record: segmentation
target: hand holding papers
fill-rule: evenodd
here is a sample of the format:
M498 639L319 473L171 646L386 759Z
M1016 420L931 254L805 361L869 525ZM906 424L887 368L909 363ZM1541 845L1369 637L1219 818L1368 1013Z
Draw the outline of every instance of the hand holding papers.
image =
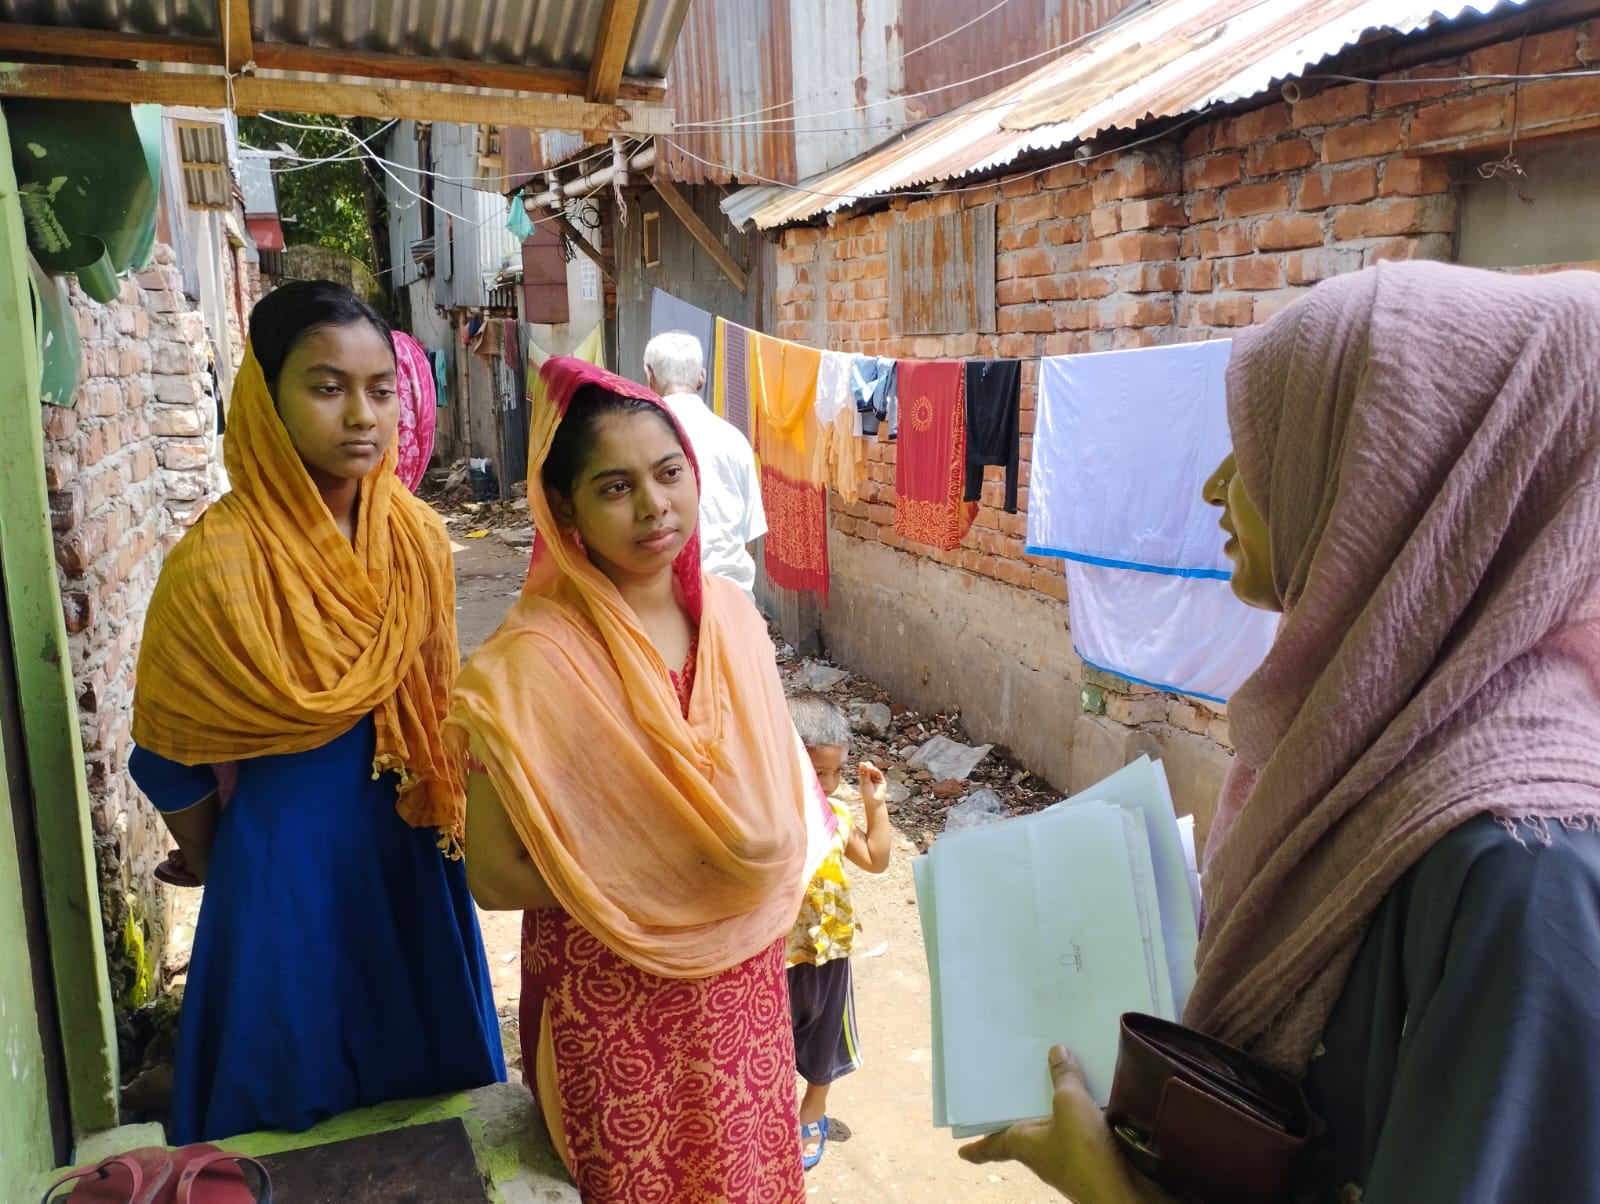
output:
M1063 1042L1078 1055L1092 1095L1103 1105L1111 1088L1121 1013L1135 1010L1173 1019L1180 1012L1192 983L1197 926L1186 861L1165 778L1158 763L1142 758L1092 788L1036 815L948 834L913 866L932 984L934 1120L965 1137L1050 1113L1051 1084L1044 1070L1048 1047Z

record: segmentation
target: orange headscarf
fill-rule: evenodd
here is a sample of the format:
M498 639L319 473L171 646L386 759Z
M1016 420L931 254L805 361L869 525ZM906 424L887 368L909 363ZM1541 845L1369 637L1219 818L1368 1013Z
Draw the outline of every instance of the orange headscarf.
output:
M456 852L464 820L460 774L445 756L439 727L458 664L454 611L454 583L448 536L433 510L410 495L396 476L394 443L362 482L355 546L340 533L278 417L255 354L248 347L232 396L223 454L232 487L179 543L166 562L150 606L139 657L133 739L154 753L188 765L305 751L322 746L374 712L377 732L374 774L394 769L400 776L398 811L412 826L441 828L441 847Z
M561 417L582 384L661 403L640 386L565 356L547 361L531 384L530 505L539 540L524 591L501 627L469 661L458 683L447 725L448 738L463 756L467 743L484 764L509 817L547 884L570 915L620 956L649 973L682 978L709 976L745 960L788 932L798 912L809 851L810 768L789 717L765 624L736 585L702 573L696 538L679 555L675 574L692 610L699 593L700 618L695 688L686 720L666 666L615 587L569 540L545 537L557 530L540 477Z

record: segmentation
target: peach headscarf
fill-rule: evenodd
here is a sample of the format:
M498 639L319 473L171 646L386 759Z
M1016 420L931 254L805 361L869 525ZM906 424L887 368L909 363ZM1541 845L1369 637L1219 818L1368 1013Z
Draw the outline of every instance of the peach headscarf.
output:
M223 455L233 490L214 503L168 557L151 602L141 646L133 711L133 737L143 748L187 765L317 749L374 713L378 737L373 770L400 773L398 811L413 826L440 828L442 848L457 852L465 805L460 777L445 755L439 727L458 666L452 561L444 525L429 506L409 495L397 476L394 444L363 480L355 543L341 535L279 419L254 352L248 346L232 395Z
M688 606L700 608L696 680L687 720L662 659L616 589L569 540L560 538L540 478L557 426L583 385L662 404L643 387L567 356L547 360L531 384L530 507L539 536L528 580L504 623L472 658L459 679L446 729L455 751L482 759L509 817L543 877L566 911L616 953L647 972L678 978L706 977L751 957L788 931L799 909L810 840L810 769L789 717L765 623L736 585L703 573L695 537L673 566Z
M1600 275L1573 272L1523 278L1426 262L1383 265L1323 283L1261 327L1234 338L1227 398L1239 474L1270 530L1273 582L1286 615L1271 653L1229 702L1238 758L1205 852L1206 923L1185 1021L1299 1074L1311 1057L1378 905L1406 872L1448 831L1483 812L1500 817L1515 836L1548 838L1548 822L1590 827L1600 816L1600 605Z

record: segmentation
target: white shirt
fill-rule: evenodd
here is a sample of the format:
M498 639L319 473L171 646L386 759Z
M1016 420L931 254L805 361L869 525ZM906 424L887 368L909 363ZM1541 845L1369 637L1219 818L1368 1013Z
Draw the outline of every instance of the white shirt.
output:
M716 415L697 394L674 394L663 399L689 438L700 469L699 529L703 566L707 571L732 581L753 596L755 565L746 545L767 534L767 527L754 455L746 437L733 425Z

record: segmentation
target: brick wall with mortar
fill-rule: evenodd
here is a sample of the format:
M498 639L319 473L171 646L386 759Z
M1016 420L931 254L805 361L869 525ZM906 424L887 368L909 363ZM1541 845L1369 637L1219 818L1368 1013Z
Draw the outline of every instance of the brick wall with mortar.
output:
M161 246L152 269L124 280L117 301L99 306L73 287L72 298L83 346L83 378L74 407L43 407L47 486L56 541L57 563L76 684L113 988L122 1010L140 1005L160 990L169 900L152 875L170 844L162 822L127 776L134 672L144 616L165 555L217 494L221 479L214 451L216 404L207 367L203 318L186 297L169 249Z
M821 621L828 646L924 705L959 705L975 736L1016 746L1060 787L1083 785L1125 756L1152 750L1192 766L1178 787L1204 824L1230 746L1225 712L1201 702L1157 694L1093 672L1064 651L1049 665L1034 664L1037 643L1064 644L1069 609L1060 561L1025 554L1026 496L1038 357L1222 337L1270 316L1320 280L1389 258L1451 258L1464 173L1505 155L1514 119L1519 141L1600 131L1600 78L1466 85L1428 80L1519 71L1527 74L1600 66L1600 21L1591 21L1393 74L1396 84L1340 84L1233 115L1201 121L1159 143L928 198L895 200L885 209L782 232L777 251L775 334L811 344L897 357L1023 357L1023 514L1005 515L1000 470L990 470L976 524L958 549L942 552L905 541L894 532L894 447L871 441L867 483L856 505L831 497L834 602ZM890 325L887 248L890 225L989 203L997 206L996 331L898 338ZM994 599L994 583L1033 598L1032 618L984 641L1077 694L1055 703L1077 713L1030 738L1038 711L1011 718L1011 696L1030 687L983 670L964 679L934 653L919 661L915 634L967 628L966 598ZM920 627L904 591L881 591L863 576L920 572L928 561L952 574L946 611Z

